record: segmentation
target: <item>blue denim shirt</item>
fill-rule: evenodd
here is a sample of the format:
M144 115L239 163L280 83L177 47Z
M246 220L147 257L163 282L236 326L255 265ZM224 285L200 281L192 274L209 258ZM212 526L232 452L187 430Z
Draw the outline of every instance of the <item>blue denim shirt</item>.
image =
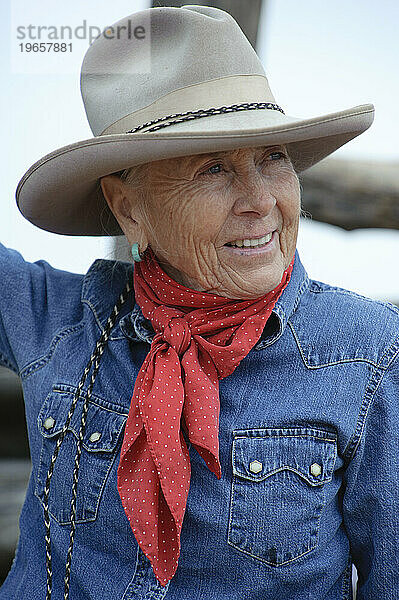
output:
M72 561L70 600L310 600L351 600L351 561L358 567L358 600L398 600L399 589L399 310L392 304L376 301L309 278L297 252L291 280L276 304L260 340L231 376L220 381L220 443L221 481L212 474L193 447L189 447L192 473L181 539L181 550L177 572L164 588L157 581L130 528L117 491L116 480L122 437L136 376L149 348L154 331L131 296L121 313L104 354L91 399L79 474L76 535ZM13 566L0 591L0 600L44 599L46 582L43 510L43 490L50 459L81 375L117 298L131 273L132 265L98 259L84 276L53 269L45 262L29 264L16 252L0 247L0 357L2 364L18 372L23 384L33 469L20 519L20 538ZM56 462L49 499L53 564L53 600L61 600L69 533L72 475L84 390Z

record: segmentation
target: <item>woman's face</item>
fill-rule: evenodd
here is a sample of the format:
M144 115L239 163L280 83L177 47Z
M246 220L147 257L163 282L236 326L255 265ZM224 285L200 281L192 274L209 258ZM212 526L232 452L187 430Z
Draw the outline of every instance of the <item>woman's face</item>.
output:
M126 205L130 207L130 223L113 209L130 243L139 242L140 249L151 246L165 272L174 280L192 289L237 299L255 298L263 295L278 285L295 252L300 214L300 185L284 146L241 148L241 149L156 161L148 165L146 213L154 231L147 231L135 190L125 183ZM259 247L251 247L253 240L268 236Z

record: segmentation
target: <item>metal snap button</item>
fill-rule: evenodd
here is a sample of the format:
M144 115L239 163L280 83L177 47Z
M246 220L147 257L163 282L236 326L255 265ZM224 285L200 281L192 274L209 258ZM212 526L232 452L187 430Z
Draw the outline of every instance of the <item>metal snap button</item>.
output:
M98 442L101 437L101 433L99 432L93 432L89 438L89 440L92 442Z
M249 470L254 473L258 473L262 470L263 466L262 463L257 460L255 460L251 462L249 466Z
M312 475L316 477L320 475L322 471L322 467L318 464L317 463L313 463L310 468L310 471Z
M54 418L50 417L46 418L43 423L43 427L47 430L51 429L54 426L55 422Z

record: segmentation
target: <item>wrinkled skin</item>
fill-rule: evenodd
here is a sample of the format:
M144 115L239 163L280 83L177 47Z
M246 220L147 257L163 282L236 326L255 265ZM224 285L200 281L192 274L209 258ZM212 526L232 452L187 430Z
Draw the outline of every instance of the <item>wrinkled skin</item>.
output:
M101 184L104 195L130 244L139 243L140 252L150 245L166 273L174 280L192 289L237 299L247 299L260 297L277 286L294 255L297 239L300 211L300 184L283 145L270 147L242 148L229 151L161 160L150 163L145 188L145 202L141 193L114 175L102 177ZM243 256L226 248L223 244L236 240L260 236L274 229L278 231L277 244L271 252L257 255ZM153 230L148 229L143 206Z

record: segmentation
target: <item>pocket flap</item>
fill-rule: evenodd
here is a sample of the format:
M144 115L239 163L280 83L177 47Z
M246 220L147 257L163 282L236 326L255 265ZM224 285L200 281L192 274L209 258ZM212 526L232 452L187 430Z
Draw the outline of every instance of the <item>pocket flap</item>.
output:
M299 427L301 428L282 428L235 430L233 434L232 462L234 475L256 482L264 479L280 471L286 470L295 472L313 486L320 485L331 480L337 452L337 444L336 435L331 432L317 429Z
M127 415L123 413L119 413L95 403L97 399L92 397L89 403L83 445L88 451L99 452L112 452L118 441L120 433L126 421ZM38 416L38 427L40 432L44 437L49 438L59 435L65 424L75 393L54 389L45 399ZM78 401L68 428L78 440L81 421L84 397L80 397Z

